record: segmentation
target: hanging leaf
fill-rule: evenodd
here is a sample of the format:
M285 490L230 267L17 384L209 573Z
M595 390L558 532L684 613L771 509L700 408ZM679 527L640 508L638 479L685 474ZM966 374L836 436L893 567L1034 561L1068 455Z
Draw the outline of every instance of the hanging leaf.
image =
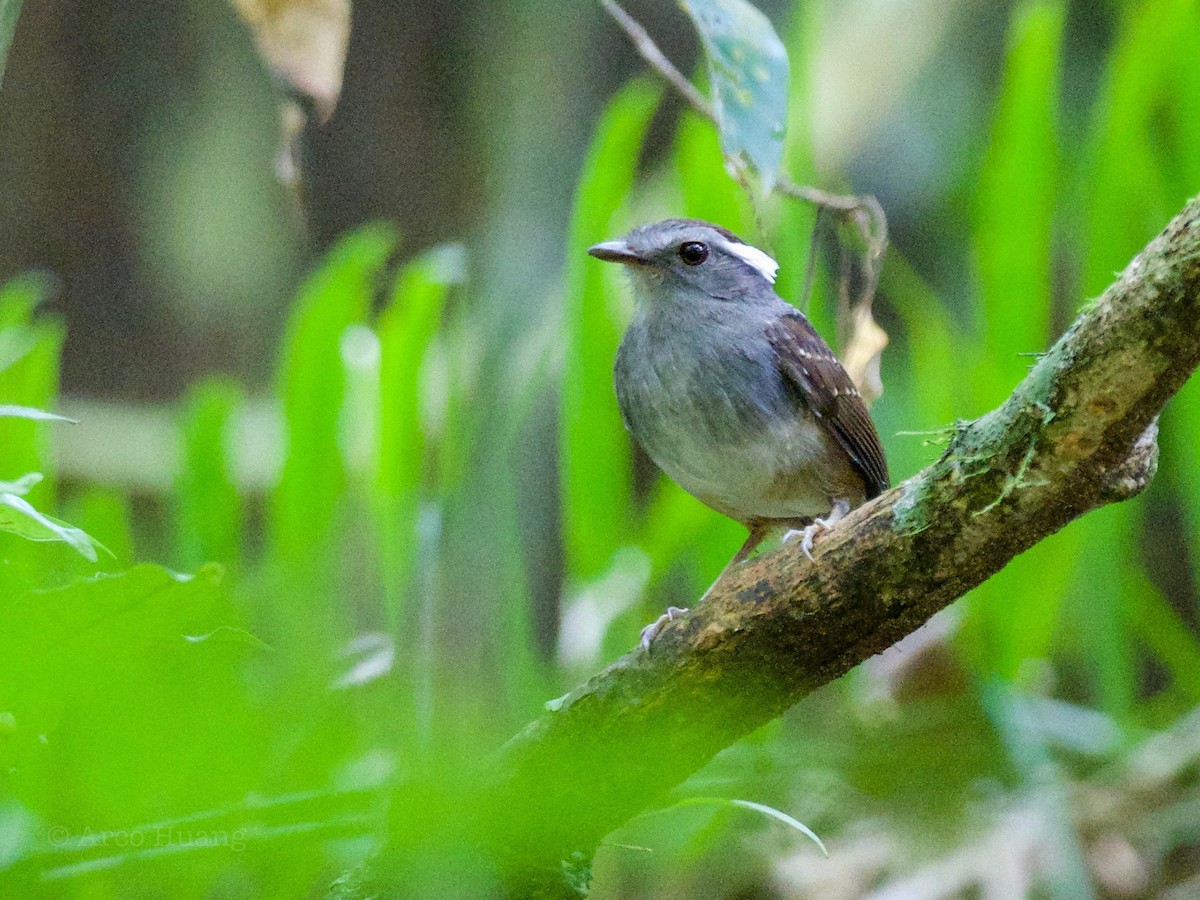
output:
M280 145L276 160L276 173L281 182L290 186L298 186L303 175L301 138L311 110L319 124L326 124L333 114L341 92L344 66L351 26L350 0L231 0L251 32L264 63L280 83L290 89L290 95L283 100L280 111ZM308 97L308 103L299 102L298 97Z
M842 354L842 364L858 390L865 405L869 408L883 393L883 385L880 372L881 356L889 341L888 335L874 320L870 306L866 304L859 304L850 315L850 337Z
M706 57L714 109L724 153L733 160L744 156L758 172L764 193L773 187L779 170L786 129L789 74L787 51L766 16L746 0L680 0L680 5L692 20L699 34Z
M629 513L633 507L629 440L621 420L611 382L613 362L624 324L620 308L610 302L611 277L584 255L581 249L610 236L616 212L630 192L642 142L659 100L659 92L643 81L633 81L613 98L596 128L574 200L566 278L564 370L560 414L565 546L570 574L587 579L598 577L607 567L614 552L628 541Z
M350 0L233 0L233 4L253 33L258 50L271 71L295 90L311 99L319 119L324 124L332 115L341 91L344 62L350 31Z

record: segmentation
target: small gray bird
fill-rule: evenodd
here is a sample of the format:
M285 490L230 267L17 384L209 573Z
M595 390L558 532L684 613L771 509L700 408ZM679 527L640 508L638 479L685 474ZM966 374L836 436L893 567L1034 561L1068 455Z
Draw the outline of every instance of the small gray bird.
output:
M810 559L814 536L833 525L854 507L886 490L889 482L885 456L874 425L850 377L805 317L773 291L777 265L766 253L747 244L724 228L700 220L672 219L635 229L622 239L597 244L587 251L598 259L625 264L632 280L637 309L620 345L615 362L615 389L625 425L662 471L700 501L747 526L750 535L717 579L746 558L773 529L802 528L801 546ZM673 608L642 632L645 647L668 620L685 611Z

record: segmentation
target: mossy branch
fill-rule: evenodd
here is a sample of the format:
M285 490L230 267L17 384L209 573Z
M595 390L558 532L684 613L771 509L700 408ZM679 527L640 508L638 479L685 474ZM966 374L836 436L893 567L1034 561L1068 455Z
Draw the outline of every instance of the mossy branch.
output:
M665 628L648 652L636 649L571 692L558 707L520 731L492 760L474 790L472 813L453 830L492 859L513 896L576 896L585 865L601 838L703 766L716 753L907 634L1033 545L1093 508L1135 495L1155 473L1157 415L1200 363L1200 204L1194 199L1082 314L1000 408L959 427L939 461L856 511L818 542L812 563L795 547L761 555L727 577L705 602ZM399 876L405 850L381 857L378 876Z

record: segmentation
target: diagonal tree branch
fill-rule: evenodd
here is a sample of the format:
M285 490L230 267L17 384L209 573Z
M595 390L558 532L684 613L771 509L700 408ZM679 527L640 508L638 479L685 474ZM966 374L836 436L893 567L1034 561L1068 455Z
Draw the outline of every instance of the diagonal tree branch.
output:
M796 547L762 555L727 577L703 604L665 628L650 652L634 651L599 673L510 740L471 787L470 816L456 804L454 834L492 859L512 896L576 896L599 839L704 765L717 752L909 633L1025 550L1093 508L1134 495L1147 485L1155 470L1157 416L1200 362L1200 201L1197 197L1132 262L1103 296L1089 306L1000 408L959 426L940 460L849 516L818 542L813 564ZM379 878L394 880L415 848L393 845L380 860ZM412 810L413 794L402 791L396 809ZM340 896L362 896L359 887L344 883Z
M723 747L918 627L933 614L1003 567L1010 559L1087 511L1146 485L1152 472L1152 431L1161 408L1200 361L1200 204L1194 200L1046 354L1001 408L961 426L940 461L856 512L820 542L815 565L794 548L766 555L734 573L698 610L665 630L649 653L630 654L567 696L560 709L535 722L510 742L499 760L499 808L520 809L534 821L550 817L561 825L556 848L541 834L525 865L589 847L653 798L654 794L683 780Z

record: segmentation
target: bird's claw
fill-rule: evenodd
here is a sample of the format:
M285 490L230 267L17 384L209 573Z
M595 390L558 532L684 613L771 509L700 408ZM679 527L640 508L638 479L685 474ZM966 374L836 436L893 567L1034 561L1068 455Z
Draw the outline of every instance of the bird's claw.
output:
M644 649L649 650L652 641L667 623L688 612L688 609L669 606L664 614L643 629L640 638L640 644Z
M809 560L815 562L812 552L816 535L830 530L833 523L821 518L814 518L813 522L802 529L789 531L784 537L785 544L799 540L801 550Z

